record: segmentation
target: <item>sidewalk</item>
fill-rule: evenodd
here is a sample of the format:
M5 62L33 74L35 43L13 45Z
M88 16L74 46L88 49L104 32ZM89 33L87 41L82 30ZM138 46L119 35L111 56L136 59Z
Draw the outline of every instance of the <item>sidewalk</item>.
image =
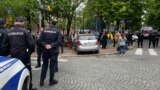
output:
M117 47L108 47L105 49L101 49L100 47L100 50L98 54L91 54L93 53L85 54L87 53L83 54L77 54L75 50L71 49L67 48L69 47L64 47L64 52L62 55L61 50L59 56L62 57L70 57L83 56L87 56L91 55L89 56L94 55L107 55L119 53L117 51ZM133 46L128 47L129 49L133 49L136 44L137 43L133 43ZM36 52L32 54L32 57L37 57L37 56Z

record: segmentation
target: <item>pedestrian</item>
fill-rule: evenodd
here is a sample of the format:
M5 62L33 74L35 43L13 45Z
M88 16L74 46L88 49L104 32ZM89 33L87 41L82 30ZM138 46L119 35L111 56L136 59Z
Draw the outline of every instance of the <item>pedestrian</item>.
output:
M130 30L127 36L128 46L132 46L133 44L132 36L133 34Z
M110 48L112 43L113 37L113 36L112 32L109 32L107 35L107 41L108 39L107 43L108 41L108 45Z
M149 41L149 49L151 45L152 42L153 48L155 48L155 43L156 37L155 39L156 36L154 32L150 32L149 37L148 35Z
M137 35L138 37L138 49L140 46L140 44L142 49L143 47L143 36L142 32L139 31Z
M118 39L119 37L116 31L115 31L113 36L114 40L114 44L113 47L117 46Z
M2 18L0 18L0 56L6 56L7 52L6 55L4 51L2 51L2 46L1 48L2 41L7 33L7 29L6 31L4 27L5 25L5 20Z
M159 32L155 32L155 46L158 47L159 41Z
M104 32L102 36L101 45L102 43L102 49L106 49L107 43L107 32Z
M40 42L43 48L42 57L43 63L41 72L40 81L40 86L43 86L44 85L44 81L46 77L48 67L49 61L50 63L50 72L49 85L51 85L51 86L58 83L58 81L54 79L55 68L57 57L56 59L57 55L56 56L57 52L57 49L59 49L60 37L60 32L56 27L56 23L58 23L54 20L52 20L49 27L43 31L42 32L40 36Z
M36 45L37 57L37 64L35 68L37 68L41 67L41 63L42 53L42 45L40 43L40 38L39 40L40 36L41 31L42 33L43 28L41 28L37 33L35 40L36 41Z
M65 35L61 34L61 39L60 46L62 55L64 51L63 46L64 48L64 36Z
M68 36L68 41L69 49L72 49L73 48L73 44L74 38L72 31Z
M25 19L22 17L16 17L16 19L14 21L14 26L7 34L3 40L2 44L2 48L8 52L9 52L10 56L13 58L17 58L22 61L22 62L28 69L30 73L30 81L29 90L37 90L36 88L32 88L32 76L31 65L30 56L32 52L34 52L35 47L35 43L32 37L30 31L25 28L24 27L25 23Z
M127 40L125 34L122 34L121 38L120 36L118 41L119 45L120 56L125 56L126 48L126 44Z
M101 38L102 40L103 32L100 32L98 36L98 43L99 41L101 46L102 45Z

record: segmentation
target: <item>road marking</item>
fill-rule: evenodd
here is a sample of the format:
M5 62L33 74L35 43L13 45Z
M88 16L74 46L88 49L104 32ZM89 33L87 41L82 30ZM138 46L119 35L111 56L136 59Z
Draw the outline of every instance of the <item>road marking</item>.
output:
M68 60L60 58L58 58L58 61L61 62L67 62ZM32 59L31 62L33 64L37 64L37 59L31 58ZM40 62L43 63L43 61Z
M149 54L153 56L157 56L158 55L154 49L148 49Z
M142 55L143 54L142 49L143 48L137 48L135 54L136 55Z
M58 59L59 62L65 62L69 60L63 59Z

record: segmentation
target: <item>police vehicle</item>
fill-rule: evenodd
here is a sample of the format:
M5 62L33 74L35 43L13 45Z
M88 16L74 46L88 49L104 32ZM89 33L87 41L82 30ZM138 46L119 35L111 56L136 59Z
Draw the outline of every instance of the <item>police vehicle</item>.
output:
M11 58L5 57L0 56L0 90L28 90L29 88L30 79L30 75L28 70L21 61L15 58Z

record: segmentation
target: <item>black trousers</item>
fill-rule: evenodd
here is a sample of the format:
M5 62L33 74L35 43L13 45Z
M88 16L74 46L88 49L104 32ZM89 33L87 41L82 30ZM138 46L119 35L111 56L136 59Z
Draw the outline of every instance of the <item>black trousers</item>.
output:
M26 67L29 71L30 75L30 85L29 90L33 89L32 88L32 73L31 64L30 55L26 52L22 52L18 54L11 55L12 58L16 58L21 60L22 62Z
M155 41L155 46L158 47L159 42L159 38L156 38Z
M138 40L138 48L139 48L141 44L141 48L143 48L143 40Z
M50 67L50 75L49 82L53 82L54 78L55 69L56 61L56 52L55 54L54 50L44 50L42 54L43 62L41 73L40 81L44 82L43 81L45 80L48 68L48 65L50 61L49 69Z
M133 44L133 40L128 40L128 46L132 46Z
M155 48L155 40L149 40L149 49L151 45L152 42L153 48Z
M62 53L64 52L63 45L60 46L61 50L61 54Z
M37 50L37 66L41 66L41 62L42 52L42 48L38 47Z
M55 71L58 72L58 58L59 52L57 52L56 55L56 62L55 67Z
M114 38L113 43L114 43L113 46L114 48L116 45L116 40Z

